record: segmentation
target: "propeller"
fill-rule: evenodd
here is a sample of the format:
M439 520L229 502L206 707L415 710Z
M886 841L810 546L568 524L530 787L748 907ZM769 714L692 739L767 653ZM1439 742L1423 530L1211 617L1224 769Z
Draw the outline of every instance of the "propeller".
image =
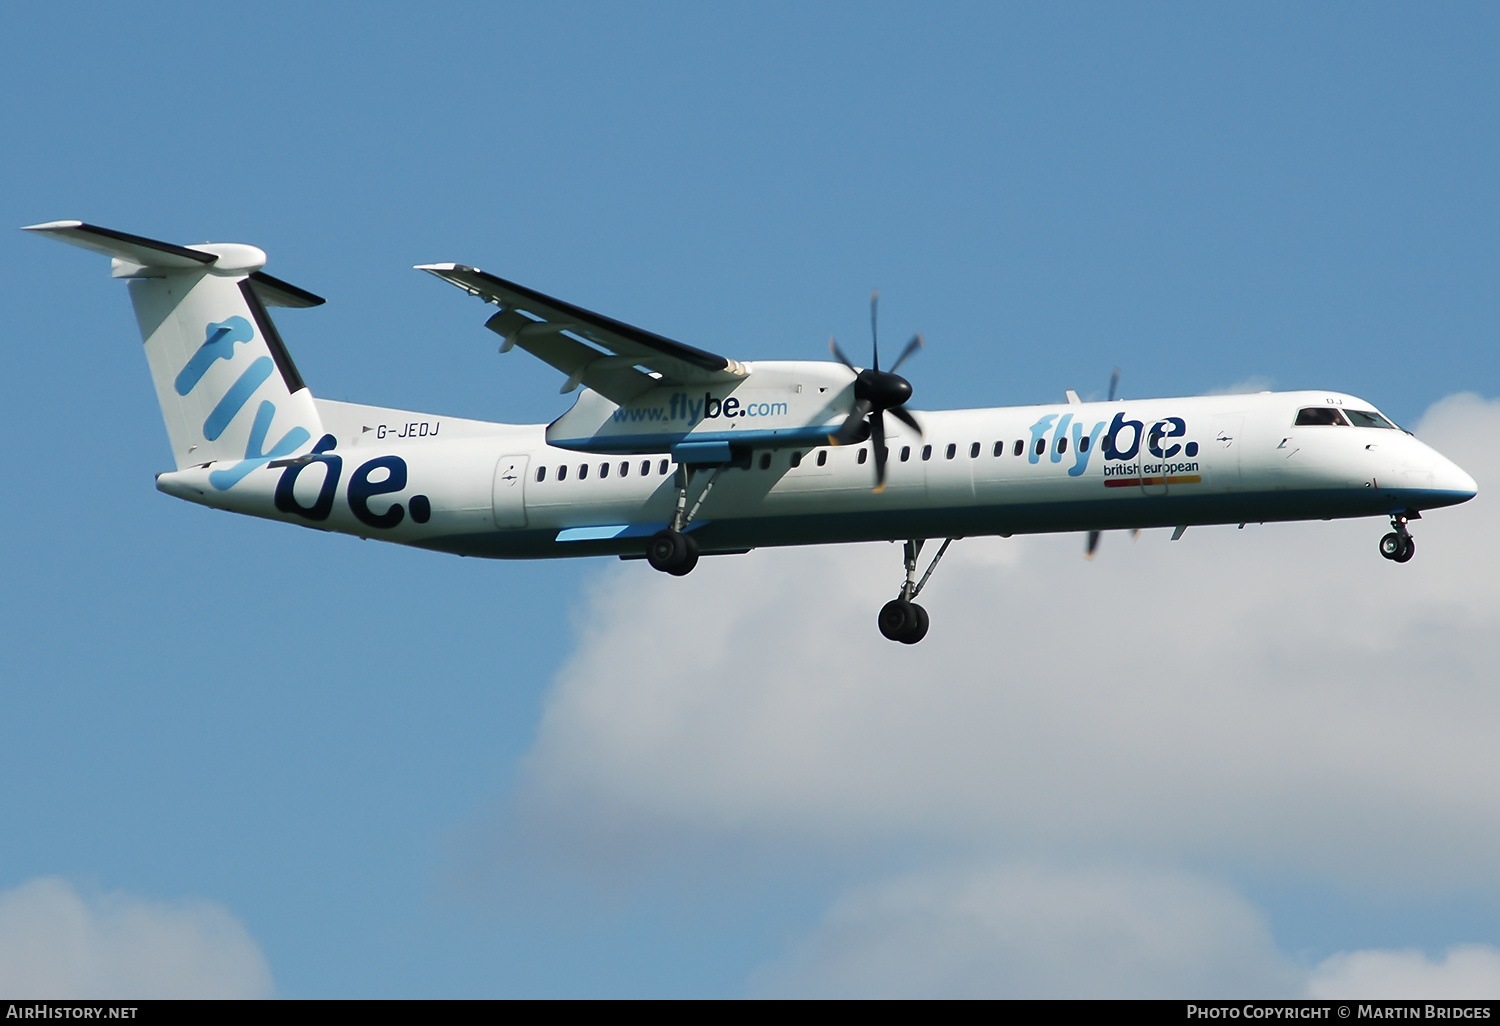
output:
M873 291L871 298L872 366L863 370L857 369L831 336L829 346L831 354L856 374L854 385L855 404L842 425L828 437L831 445L846 445L871 440L874 450L877 494L885 489L886 458L884 413L888 411L921 435L923 430L914 416L903 407L913 394L910 383L894 371L924 344L921 334L913 336L889 370L881 371L879 362L877 321L878 291Z
M1085 556L1088 559L1092 559L1098 547L1101 531L1093 530L1088 533ZM1120 377L1120 370L1117 366L1113 370L1108 391L1108 401L1112 402L1115 398ZM1139 530L1133 532L1132 537L1138 536Z

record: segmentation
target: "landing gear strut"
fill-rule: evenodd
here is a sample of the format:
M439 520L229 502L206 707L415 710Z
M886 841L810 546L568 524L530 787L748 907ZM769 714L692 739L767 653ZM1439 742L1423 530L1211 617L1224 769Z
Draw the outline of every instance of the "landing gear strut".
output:
M904 558L906 577L900 595L883 606L878 617L878 624L883 637L909 645L915 644L924 638L929 628L929 617L925 609L914 601L931 576L937 565L954 539L949 537L944 542L920 580L916 580L917 559L925 539L909 539L904 545Z
M1415 544L1407 529L1409 514L1393 514L1391 518L1392 531L1380 538L1379 551L1384 558L1400 563L1404 563L1410 560L1414 554Z
M683 464L678 464L674 481L677 492L676 504L670 526L652 536L647 547L647 560L654 569L677 576L684 576L692 571L698 563L699 551L696 540L685 531L707 497L724 466L715 467L704 488L689 510L687 503L693 471Z

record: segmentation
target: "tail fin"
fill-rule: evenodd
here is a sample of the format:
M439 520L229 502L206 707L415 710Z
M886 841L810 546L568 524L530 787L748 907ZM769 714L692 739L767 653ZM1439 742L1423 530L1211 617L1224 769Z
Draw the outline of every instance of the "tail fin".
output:
M226 490L259 465L298 453L323 435L318 411L267 312L266 305L314 307L324 300L261 272L267 255L256 247L238 244L209 244L185 248L70 220L30 226L25 229L111 256L114 277L126 279L178 469L215 463L212 484Z

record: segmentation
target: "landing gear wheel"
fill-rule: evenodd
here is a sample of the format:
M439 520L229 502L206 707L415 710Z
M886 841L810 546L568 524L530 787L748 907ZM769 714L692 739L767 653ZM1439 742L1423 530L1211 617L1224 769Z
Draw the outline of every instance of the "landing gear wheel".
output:
M647 560L655 570L682 576L690 572L696 565L699 553L696 541L689 536L669 528L652 536L647 547Z
M889 640L901 641L909 623L915 621L915 614L911 603L899 598L884 604L878 616L879 631Z
M681 535L686 554L682 564L668 570L670 574L681 577L690 573L697 565L699 558L699 548L694 538L690 535Z
M1379 549L1382 556L1389 560L1397 560L1406 548L1399 533L1392 531L1383 536L1379 543Z
M879 613L878 624L881 632L887 639L909 645L918 643L927 633L930 621L927 613L923 607L898 597L884 605Z
M913 603L912 608L916 615L916 622L907 637L901 640L907 644L915 644L921 641L927 633L930 625L929 615L923 606Z
M1405 563L1413 557L1415 549L1414 539L1408 534L1392 531L1380 539L1379 547L1382 557L1400 563Z

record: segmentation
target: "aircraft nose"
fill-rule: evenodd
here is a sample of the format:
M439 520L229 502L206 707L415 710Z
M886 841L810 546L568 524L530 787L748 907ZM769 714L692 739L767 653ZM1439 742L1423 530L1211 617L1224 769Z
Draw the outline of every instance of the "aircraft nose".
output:
M1438 464L1434 469L1434 484L1440 490L1452 493L1461 501L1467 501L1477 496L1478 486L1473 477L1455 464L1444 457L1439 457Z

